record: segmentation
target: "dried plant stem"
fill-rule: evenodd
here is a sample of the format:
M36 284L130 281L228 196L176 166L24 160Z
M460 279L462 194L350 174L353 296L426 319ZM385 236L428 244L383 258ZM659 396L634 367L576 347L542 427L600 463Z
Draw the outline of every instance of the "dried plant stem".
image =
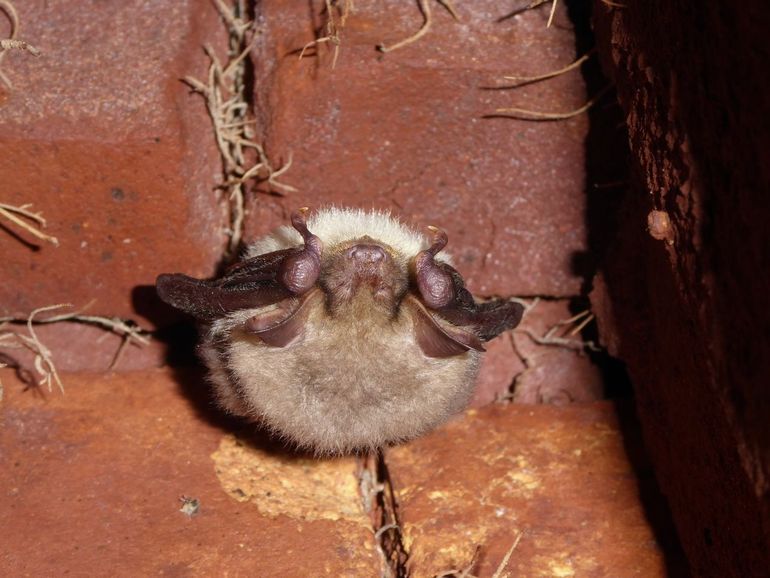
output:
M582 106L574 110L566 112L543 112L520 108L500 108L495 111L500 114L523 120L562 120L572 118L586 112L600 100L602 96L608 92L612 85L608 85L603 88L592 98Z
M11 50L15 50L26 51L37 57L41 55L41 51L25 41L14 39L0 39L0 51Z
M531 83L552 78L566 73L577 68L590 58L595 53L596 49L593 48L570 64L557 70L534 76L504 76L504 80L510 80L519 83Z
M263 148L255 139L255 119L251 117L248 90L245 79L246 60L257 39L254 23L244 19L246 12L246 0L236 0L231 7L222 0L215 0L215 5L228 30L229 36L227 61L223 63L210 46L204 46L204 50L210 61L206 83L188 76L183 80L196 92L204 97L222 162L223 179L220 188L224 190L223 196L227 201L229 215L227 256L233 257L237 252L242 236L245 207L245 186L248 181L254 179L265 181L276 191L295 191L296 189L277 180L289 166L274 170ZM246 150L253 150L256 155L256 162L251 162Z
M586 348L594 351L600 350L593 341L584 341L577 339L569 339L584 329L586 325L594 319L594 315L589 310L585 310L570 318L560 321L549 328L542 336L536 334L531 330L524 327L520 327L514 330L514 333L524 334L537 344L547 346L556 346L583 352ZM562 336L556 334L563 329L564 331ZM569 327L577 323L576 327Z
M475 578L471 573L478 562L481 550L481 546L477 545L474 550L474 552L469 563L463 569L453 569L441 572L435 575L435 578Z
M11 321L19 321L13 318L0 318L0 346L9 347L24 347L35 353L34 367L40 378L36 385L46 385L49 391L52 391L53 382L57 385L60 391L64 391L63 385L53 362L50 350L41 342L36 333L34 327L35 318L38 314L66 306L67 305L59 304L39 308L32 311L25 319L27 334L4 330L6 324Z
M58 247L58 238L42 233L38 227L46 227L46 222L40 213L33 213L27 209L32 206L28 204L20 206L11 205L4 203L0 203L0 217L7 219L39 239L50 243ZM23 217L33 222L33 225L19 217Z
M17 50L27 52L37 57L41 55L41 51L27 42L17 39L19 28L19 19L18 14L13 4L8 0L0 0L0 10L6 17L10 23L10 31L9 38L5 39L0 39L0 65L2 64L2 60L6 52L10 50ZM0 79L8 88L12 88L12 83L8 77L0 70Z
M558 1L559 0L553 0L553 1L546 27L549 28L551 27L555 13Z
M110 318L101 316L85 315L81 313L93 305L93 301L79 310L69 313L52 316L41 319L34 319L35 314L43 312L73 306L69 304L54 305L36 309L29 317L18 317L10 316L0 317L0 323L29 323L32 318L33 323L37 325L71 321L95 325L117 334L125 337L130 341L145 345L149 343L148 331L136 325L132 322L115 317Z
M589 323L595 319L595 316L587 311L584 311L581 316L585 315L582 321L571 331L569 333L570 336L574 336L581 332Z
M35 309L27 316L10 316L0 317L0 347L13 348L25 348L35 353L34 367L40 378L37 385L46 385L51 392L54 382L63 393L64 388L53 360L52 352L40 341L34 326L62 322L79 322L98 326L123 337L123 341L112 361L110 369L116 364L125 346L132 342L141 345L149 343L148 332L132 322L117 318L110 318L82 314L83 309L69 313L51 316L41 319L36 318L39 314L71 306L70 304L56 304ZM27 330L26 334L11 330L7 327L14 324L24 324ZM10 363L4 362L3 366L8 367ZM4 361L6 356L2 354Z
M430 0L418 0L418 5L423 15L424 19L423 24L417 32L411 36L392 45L388 46L381 44L376 47L379 51L385 53L393 51L413 43L417 41L425 35L430 29L432 22L432 18L430 4ZM437 0L452 16L456 20L460 20L451 0Z
M481 550L481 546L476 546L475 550L470 562L462 569L453 569L436 574L434 578L476 578L471 573L478 562ZM509 573L503 574L513 553L518 546L524 534L524 531L518 533L513 543L496 569L491 578L509 578Z
M520 541L523 536L524 532L523 531L518 534L513 543L511 547L508 551L493 575L492 578L503 578L503 573L513 553L518 546Z
M334 45L334 51L332 63L332 70L336 67L341 44L341 39L340 34L346 24L348 17L353 11L353 0L343 0L340 12L339 20L335 20L335 9L339 3L335 0L325 0L326 13L327 17L326 28L326 35L316 39L306 44L300 52L299 57L300 60L304 57L307 50L314 47L317 48L321 44L327 42Z

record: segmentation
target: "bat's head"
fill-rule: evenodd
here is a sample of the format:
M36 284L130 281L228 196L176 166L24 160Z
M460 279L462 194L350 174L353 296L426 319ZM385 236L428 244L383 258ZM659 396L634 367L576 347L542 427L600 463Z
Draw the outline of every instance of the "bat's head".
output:
M330 314L335 315L344 315L362 307L369 307L385 315L393 315L397 310L400 302L408 288L408 272L399 259L397 252L391 246L366 235L331 248L323 259L323 264L319 279L319 286L325 293Z
M365 446L376 446L417 435L463 407L469 396L483 342L516 325L522 316L522 306L506 300L476 301L465 288L461 275L440 255L447 243L446 233L432 226L429 240L384 214L330 208L307 220L305 209L292 214L292 228L285 227L251 245L244 259L228 269L222 277L208 282L177 274L159 276L156 286L162 300L198 318L209 329L200 352L210 367L219 398L228 409L260 419L298 443L326 451L347 450Z

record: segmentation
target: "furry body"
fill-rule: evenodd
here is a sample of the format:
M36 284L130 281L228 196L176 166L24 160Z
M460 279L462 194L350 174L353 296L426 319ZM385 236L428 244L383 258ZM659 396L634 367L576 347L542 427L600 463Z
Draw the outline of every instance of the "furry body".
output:
M300 265L283 265L278 278L299 279L297 290L287 298L251 308L221 305L232 296L248 293L239 286L263 281L263 268L256 275L231 273L231 280L216 286L179 275L158 278L159 293L167 302L195 314L216 317L204 320L199 354L208 367L219 404L229 412L258 421L297 446L311 448L320 453L338 453L374 448L411 439L438 426L465 407L472 393L482 348L477 335L496 334L511 325L514 314L491 329L476 331L475 320L486 327L492 314L475 304L446 258L432 259L446 245L446 235L433 243L385 213L333 208L320 211L306 222L293 220L295 229L284 226L248 247L243 261L261 264L275 255L285 260L296 259ZM516 313L513 304L497 304L498 309ZM195 299L216 302L202 307ZM304 286L306 276L314 283L311 289ZM217 317L217 310L234 309Z

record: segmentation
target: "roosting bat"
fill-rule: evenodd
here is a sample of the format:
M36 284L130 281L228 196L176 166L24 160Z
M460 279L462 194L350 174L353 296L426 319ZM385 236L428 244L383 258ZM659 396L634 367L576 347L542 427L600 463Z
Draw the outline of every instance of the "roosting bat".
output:
M229 412L259 421L284 438L320 453L339 453L374 448L411 439L434 428L465 407L471 395L484 342L517 325L524 311L520 305L503 299L477 302L465 288L463 279L446 256L438 256L447 243L447 234L432 226L430 241L385 213L331 208L319 211L306 221L307 208L291 214L292 228L284 226L250 246L242 260L229 268L220 279L205 281L175 273L158 276L157 293L167 303L197 318L203 326L199 354L208 366L218 403Z

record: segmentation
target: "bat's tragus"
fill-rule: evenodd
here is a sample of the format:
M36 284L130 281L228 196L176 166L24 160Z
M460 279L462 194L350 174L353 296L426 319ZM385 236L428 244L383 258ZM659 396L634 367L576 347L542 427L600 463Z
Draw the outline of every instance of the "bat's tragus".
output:
M291 228L284 227L252 244L241 261L228 268L220 278L204 281L181 274L159 275L156 291L164 301L198 319L201 329L200 355L209 369L209 377L220 405L230 412L258 421L295 443L323 453L335 453L373 448L406 440L430 430L464 408L471 396L483 343L518 324L524 308L506 299L476 300L465 287L464 279L446 258L447 233L433 226L429 240L384 213L331 208L309 215L307 208L291 213Z

